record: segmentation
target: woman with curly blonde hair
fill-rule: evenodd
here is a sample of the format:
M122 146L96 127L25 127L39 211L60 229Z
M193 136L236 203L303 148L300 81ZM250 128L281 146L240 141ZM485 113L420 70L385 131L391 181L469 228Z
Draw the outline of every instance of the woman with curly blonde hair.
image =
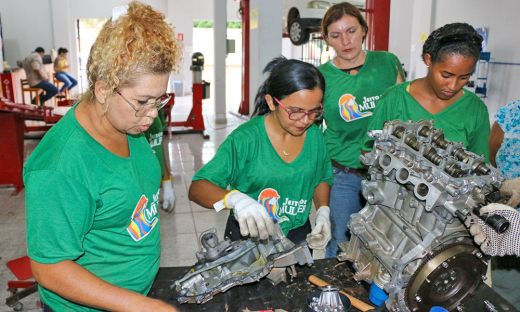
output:
M143 133L169 99L166 93L169 75L180 66L181 49L171 26L165 20L164 15L139 2L131 2L119 16L114 16L104 26L91 50L87 66L89 88L78 103L46 134L25 165L27 244L33 273L38 283L44 311L178 311L173 307L160 301L146 297L159 268L161 251L158 206L158 195L161 178L160 167Z

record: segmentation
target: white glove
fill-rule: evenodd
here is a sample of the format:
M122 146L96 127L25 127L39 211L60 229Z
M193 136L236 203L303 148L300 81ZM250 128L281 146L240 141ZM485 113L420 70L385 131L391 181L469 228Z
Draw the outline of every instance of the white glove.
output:
M175 204L175 196L171 179L166 181L162 181L161 185L163 197L162 209L167 212L172 212Z
M237 189L226 194L223 200L226 207L234 210L234 216L239 223L241 235L255 237L260 236L261 239L267 239L271 235L275 234L274 224L267 211L260 203L247 195L242 193Z
M331 227L329 215L330 215L330 210L328 206L322 206L317 210L315 226L311 233L307 235L307 241L309 248L314 249L325 249L327 245L331 238Z
M498 233L478 217L472 214L466 219L465 224L469 228L470 232L474 237L475 243L478 244L484 253L493 256L515 255L520 256L520 245L519 241L520 233L520 212L506 205L493 203L483 207L480 210L480 214L488 213L490 216L495 215L499 215L507 219L510 223L509 229L502 234Z
M510 198L507 203L507 205L516 208L520 202L520 177L519 177L505 181L500 189L500 191L501 195L505 196L509 196Z

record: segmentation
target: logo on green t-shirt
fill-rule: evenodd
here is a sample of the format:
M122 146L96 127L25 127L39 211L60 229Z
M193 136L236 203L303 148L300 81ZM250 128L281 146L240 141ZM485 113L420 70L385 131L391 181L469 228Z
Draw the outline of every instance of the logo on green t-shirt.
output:
M274 220L278 221L279 223L288 220L288 218L284 216L282 217L279 215L280 211L278 203L280 196L277 191L271 188L268 188L261 191L258 197L258 201L268 212L270 217Z
M156 146L158 146L162 145L163 134L162 132L158 132L160 133L152 134L148 140L150 145L152 149ZM154 152L155 154L155 151Z
M258 197L258 201L267 211L272 219L277 221L279 223L286 221L289 221L289 217L287 215L295 216L306 211L307 204L307 200L302 199L298 200L290 200L289 198L285 198L285 200L280 207L278 200L280 196L276 190L271 188L268 188L261 191Z
M339 98L339 109L340 115L344 120L348 122L366 117L372 116L372 112L367 110L375 108L374 101L364 101L362 105L357 104L355 100L356 99L353 95L349 94L345 94Z
M136 207L133 212L130 224L127 229L130 235L136 242L147 236L153 229L158 222L158 218L156 217L157 211L158 193L153 195L154 199L152 204L148 210L147 207L148 200L145 195L142 195Z

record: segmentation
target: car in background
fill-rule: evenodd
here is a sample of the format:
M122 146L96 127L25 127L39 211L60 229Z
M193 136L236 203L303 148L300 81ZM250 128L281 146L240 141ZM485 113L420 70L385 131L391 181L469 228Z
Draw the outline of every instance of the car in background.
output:
M328 1L291 0L284 0L283 9L283 23L284 31L288 36L294 45L302 45L309 41L311 32L321 32L321 21L326 12L332 5L341 2L339 1L332 2ZM365 8L365 0L348 1L359 8Z

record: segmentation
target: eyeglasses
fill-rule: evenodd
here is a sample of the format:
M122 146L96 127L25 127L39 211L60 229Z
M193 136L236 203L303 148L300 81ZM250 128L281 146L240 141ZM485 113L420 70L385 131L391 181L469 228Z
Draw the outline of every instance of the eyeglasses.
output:
M135 111L135 116L137 117L141 117L146 116L154 109L160 110L162 108L168 103L172 96L167 94L165 94L160 97L156 99L154 103L147 103L138 108L137 108L117 90L114 91L121 96Z
M291 111L285 108L283 105L277 98L273 97L276 101L288 114L289 115L289 119L294 121L298 121L302 119L306 116L311 120L319 120L323 117L324 113L324 110L316 110L307 112L301 111ZM320 107L323 108L322 104L320 102Z

